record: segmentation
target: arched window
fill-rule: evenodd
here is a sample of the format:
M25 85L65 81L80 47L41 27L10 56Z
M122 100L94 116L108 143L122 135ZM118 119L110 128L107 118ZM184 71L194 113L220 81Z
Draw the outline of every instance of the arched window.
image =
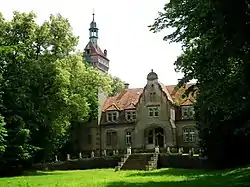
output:
M150 130L148 134L148 144L153 144L153 139L154 135L153 134L153 130Z
M197 141L197 131L196 129L191 127L192 128L183 128L183 140L184 142L188 142L193 143Z
M106 142L107 146L111 146L109 145L114 146L117 144L117 132L115 131L108 131L106 135L107 135L107 136Z

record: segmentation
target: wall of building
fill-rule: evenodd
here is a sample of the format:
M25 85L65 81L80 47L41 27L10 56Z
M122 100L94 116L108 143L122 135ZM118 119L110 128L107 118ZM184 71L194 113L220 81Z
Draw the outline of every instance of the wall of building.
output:
M168 101L161 88L157 81L148 81L148 82L141 96L137 106L137 124L135 128L136 137L135 140L135 147L140 148L144 147L144 145L147 141L144 137L144 133L147 128L161 127L164 129L165 135L165 146L175 146L175 136L173 136L175 130L173 126L171 125L169 120L170 116L170 107ZM159 108L159 117L149 117L148 108L151 106L158 106ZM150 100L150 93L151 93L155 91L156 95L154 102Z
M131 131L132 133L132 144L131 146L133 147L136 134L135 134L133 130L135 126L135 124L119 124L113 125L114 124L110 125L103 126L102 131L102 148L106 150L126 150L129 145L126 145L126 133L127 131ZM107 132L109 131L115 131L117 134L117 143L115 146L109 145L107 145Z

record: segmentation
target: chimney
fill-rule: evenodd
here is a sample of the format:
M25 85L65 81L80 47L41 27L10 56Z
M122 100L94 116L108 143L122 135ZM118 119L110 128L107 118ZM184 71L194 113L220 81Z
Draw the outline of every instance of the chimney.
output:
M104 52L105 58L107 55L107 50L105 48Z
M129 83L124 83L125 90L126 89L130 88L129 87Z

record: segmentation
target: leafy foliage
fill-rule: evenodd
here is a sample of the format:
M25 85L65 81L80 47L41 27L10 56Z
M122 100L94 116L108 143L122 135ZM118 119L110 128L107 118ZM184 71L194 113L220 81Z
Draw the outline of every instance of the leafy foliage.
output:
M1 116L0 117L0 158L5 151L6 145L6 139L5 139L7 135L7 132L4 126L5 126L4 118Z
M163 39L173 42L181 42L183 46L183 54L175 61L176 70L185 73L181 83L185 83L193 79L197 80L197 91L195 108L196 114L196 119L200 130L201 144L208 158L219 166L226 166L244 163L249 159L233 153L233 147L239 147L250 142L249 126L250 96L249 72L250 68L250 54L249 56L250 42L249 32L250 30L250 11L249 4L246 0L238 1L209 1L187 0L183 1L177 0L171 0L165 6L163 12L159 12L159 17L155 20L154 24L150 26L153 32L158 32L166 28L170 28L174 30ZM227 163L225 158L233 160L235 162Z
M111 76L112 81L111 84L111 93L108 95L112 96L116 95L116 94L121 92L124 88L124 82L118 77L113 77Z
M15 12L12 21L7 21L0 15L0 96L0 107L6 123L5 127L8 133L6 139L2 118L0 125L0 145L2 150L3 137L6 141L6 150L0 161L4 163L6 167L21 165L25 162L33 160L49 160L68 140L70 127L74 123L83 123L97 116L98 100L97 102L96 91L100 89L110 93L111 80L109 76L100 74L101 73L92 68L85 67L81 55L75 52L75 47L78 42L78 38L72 34L72 29L68 21L60 15L51 15L49 20L40 25L35 22L36 15L32 12L28 13L23 13Z

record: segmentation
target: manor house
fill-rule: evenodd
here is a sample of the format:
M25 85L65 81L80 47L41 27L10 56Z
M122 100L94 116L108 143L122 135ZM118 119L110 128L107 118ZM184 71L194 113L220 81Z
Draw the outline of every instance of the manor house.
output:
M147 83L144 88L129 88L129 84L125 84L125 89L113 97L107 98L104 93L99 93L98 97L100 105L98 119L84 126L77 133L79 138L78 145L82 151L117 150L125 150L129 145L134 150L139 150L144 151L151 150L158 146L162 149L169 147L196 147L198 144L198 134L195 126L193 105L194 99L190 96L184 99L182 96L185 91L191 84L187 84L184 88L179 88L175 85L165 85L160 82L156 73L152 69L146 77ZM107 50L102 51L98 44L98 29L93 15L93 19L90 25L89 31L90 33L89 42L85 48L84 56L86 61L103 72L108 72L109 68L109 60L107 56Z

